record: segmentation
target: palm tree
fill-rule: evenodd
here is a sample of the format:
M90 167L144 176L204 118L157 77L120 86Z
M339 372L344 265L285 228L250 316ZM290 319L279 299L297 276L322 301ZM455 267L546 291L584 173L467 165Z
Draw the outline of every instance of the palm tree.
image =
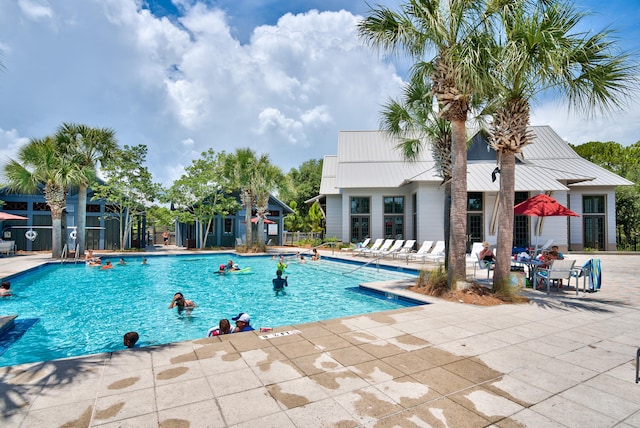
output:
M402 154L406 161L412 162L418 160L425 145L430 145L437 172L443 180L442 184L445 190L444 201L444 215L445 249L449 248L451 187L452 172L451 151L451 123L438 117L434 107L434 100L430 93L432 88L421 76L412 75L410 81L405 85L401 100L392 100L384 105L380 127L390 135L401 141L396 147Z
M264 236L262 232L264 229L264 221L268 213L268 205L271 194L276 188L280 184L284 181L284 175L278 167L270 163L267 155L262 155L258 160L254 177L251 187L252 191L255 196L257 215L257 228L258 232L257 241L257 245L260 251L264 251L265 247Z
M12 191L32 193L42 190L44 194L45 200L51 211L52 223L52 258L60 258L62 249L62 217L66 204L66 199L69 187L78 181L79 177L87 173L87 171L78 169L69 158L64 156L53 138L47 137L43 139L34 139L20 149L18 153L18 160L10 159L4 168L4 173L8 183L8 189Z
M513 235L515 156L520 154L523 147L532 142L532 136L528 129L530 117L530 103L539 95L550 90L568 100L570 108L589 113L596 109L607 112L619 107L637 83L638 68L630 63L630 55L616 52L614 43L609 39L611 30L602 31L591 34L575 32L575 27L584 16L568 3L550 2L540 2L533 5L521 4L516 7L502 11L500 16L504 31L504 39L493 54L494 64L492 68L496 95L490 143L497 153L500 170L499 217L497 256L493 288L497 291L507 286Z
M62 148L67 156L71 157L75 165L81 170L86 171L87 175L78 175L78 198L76 242L80 257L84 254L86 233L86 204L88 187L95 179L97 166L111 159L118 147L114 130L107 128L93 128L83 125L64 123L58 129L54 137Z
M487 37L481 31L488 15L485 2L474 0L410 0L400 6L400 11L396 12L384 7L372 10L371 14L358 24L359 35L370 45L393 53L403 51L416 61L413 72L426 76L432 83L432 91L439 104L438 116L451 123L452 141L451 223L457 225L451 228L448 273L448 285L453 288L457 280L466 278L466 210L467 198L466 173L466 120L474 92L481 83L486 82L487 66L481 62L485 58L477 53Z
M254 152L248 148L242 149L236 149L235 154L227 156L225 163L225 174L229 179L234 187L240 191L240 196L242 204L245 208L246 240L247 249L252 248L253 244L251 225L252 210L256 202L255 196L252 185L255 179L256 166L258 161Z

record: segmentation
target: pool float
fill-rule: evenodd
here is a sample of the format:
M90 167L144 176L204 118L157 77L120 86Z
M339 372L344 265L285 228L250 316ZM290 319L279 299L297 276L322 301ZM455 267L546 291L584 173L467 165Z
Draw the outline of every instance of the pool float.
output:
M231 270L227 272L231 273L249 273L251 271L251 267L247 267L242 269L236 270Z

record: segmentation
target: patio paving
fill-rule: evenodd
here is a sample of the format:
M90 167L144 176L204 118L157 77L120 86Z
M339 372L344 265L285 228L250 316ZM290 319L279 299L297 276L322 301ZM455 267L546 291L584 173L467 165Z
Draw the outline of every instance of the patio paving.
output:
M2 427L261 427L489 427L640 427L640 385L635 383L635 358L640 342L640 291L634 280L640 269L640 255L597 254L602 261L603 286L600 292L575 295L571 288L547 294L528 290L529 304L480 307L426 298L428 305L277 328L268 333L251 332L34 364L0 368L0 419ZM49 260L45 255L0 258L0 273L3 277ZM324 256L352 258L350 254L325 249ZM567 254L580 265L593 255ZM387 289L402 294L404 285L393 284ZM179 248L155 249L159 252L182 252ZM406 266L404 261L385 261Z

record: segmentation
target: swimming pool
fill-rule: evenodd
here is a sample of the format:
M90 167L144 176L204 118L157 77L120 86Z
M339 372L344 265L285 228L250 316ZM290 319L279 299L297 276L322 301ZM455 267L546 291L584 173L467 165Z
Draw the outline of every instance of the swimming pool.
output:
M230 254L148 257L148 265L141 265L141 257L126 257L127 264L106 271L80 264L52 264L11 279L14 296L0 299L0 314L19 314L18 320L40 319L0 357L0 366L13 365L123 349L122 336L126 331L138 331L142 345L162 344L205 337L208 329L217 325L220 318L230 318L243 311L251 314L253 328L283 326L386 310L414 304L403 300L378 298L370 294L353 292L360 283L417 277L414 271L401 272L367 267L356 270L357 265L326 260L301 264L291 258L285 274L290 277L286 296L274 296L271 284L276 268L277 260L262 256L242 257ZM167 309L173 294L179 291L198 305L192 312ZM217 275L218 266L228 261L231 256L242 267L251 267L250 273Z

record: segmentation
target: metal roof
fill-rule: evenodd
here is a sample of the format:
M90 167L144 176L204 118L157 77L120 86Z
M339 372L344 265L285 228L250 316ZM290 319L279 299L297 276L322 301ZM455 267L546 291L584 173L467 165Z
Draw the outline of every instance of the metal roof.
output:
M320 194L339 194L341 188L396 188L411 182L441 182L429 147L425 146L418 161L408 162L404 160L400 151L395 149L399 141L382 131L340 131L338 141L338 156L325 156ZM534 142L524 148L516 163L515 191L567 190L573 185L588 186L612 186L634 184L582 158L548 126L533 126L529 128L534 134ZM498 192L499 188L499 180L491 182L491 173L496 166L495 160L468 161L468 191Z

